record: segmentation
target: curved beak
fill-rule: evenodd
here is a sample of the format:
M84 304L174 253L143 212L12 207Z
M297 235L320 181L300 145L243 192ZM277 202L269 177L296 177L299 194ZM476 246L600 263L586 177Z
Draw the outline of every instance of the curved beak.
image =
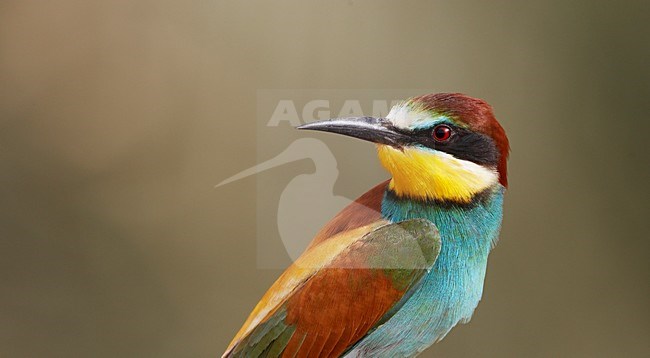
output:
M388 119L384 118L364 117L350 117L346 118L337 118L329 120L314 122L299 126L297 129L304 130L312 130L336 133L357 138L375 143L389 145L397 148L401 148L413 140L410 137L397 131Z

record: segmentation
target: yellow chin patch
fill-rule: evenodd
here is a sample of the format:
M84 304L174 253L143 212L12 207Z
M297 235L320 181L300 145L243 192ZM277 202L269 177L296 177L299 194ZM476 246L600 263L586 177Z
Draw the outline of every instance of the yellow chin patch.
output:
M383 166L391 173L392 177L389 187L399 196L404 196L417 199L465 202L470 202L474 195L484 190L498 182L498 174L496 169L490 169L469 161L459 159L447 153L441 152L431 152L414 148L406 148L398 149L385 145L378 145L378 156Z

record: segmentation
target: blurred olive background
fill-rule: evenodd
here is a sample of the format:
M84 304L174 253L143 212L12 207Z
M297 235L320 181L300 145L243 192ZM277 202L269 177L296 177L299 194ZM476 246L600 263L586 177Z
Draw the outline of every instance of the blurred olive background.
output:
M422 356L475 357L638 357L650 355L650 312L648 210L649 159L647 142L650 62L649 1L273 1L63 0L55 1L3 0L0 9L0 357L218 357L257 301L281 271L256 268L256 180L265 180L263 175L214 189L214 184L256 163L256 94L259 89L377 89L430 88L436 91L461 91L491 102L512 143L510 183L500 244L491 256L484 297L471 323L460 327ZM339 160L340 175L335 190L354 197L384 178L371 145L343 139L363 160ZM309 163L294 163L282 168L295 175L312 170Z

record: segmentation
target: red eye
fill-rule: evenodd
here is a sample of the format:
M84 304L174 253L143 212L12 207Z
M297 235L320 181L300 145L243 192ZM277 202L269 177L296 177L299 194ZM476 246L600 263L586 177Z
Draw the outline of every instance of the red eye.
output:
M446 125L437 125L433 130L432 134L433 138L437 141L446 141L450 138L452 131L450 127Z

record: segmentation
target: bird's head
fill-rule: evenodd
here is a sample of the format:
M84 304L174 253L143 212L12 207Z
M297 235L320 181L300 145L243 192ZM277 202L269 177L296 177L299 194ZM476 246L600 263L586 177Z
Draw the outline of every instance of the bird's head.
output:
M498 185L507 186L507 159L510 147L505 132L494 116L491 106L482 100L455 93L439 93L415 97L394 106L385 118L362 117L342 118L310 123L297 128L338 133L377 143L379 159L392 176L389 187L397 196L420 200L431 200L448 202L469 203L477 195Z

